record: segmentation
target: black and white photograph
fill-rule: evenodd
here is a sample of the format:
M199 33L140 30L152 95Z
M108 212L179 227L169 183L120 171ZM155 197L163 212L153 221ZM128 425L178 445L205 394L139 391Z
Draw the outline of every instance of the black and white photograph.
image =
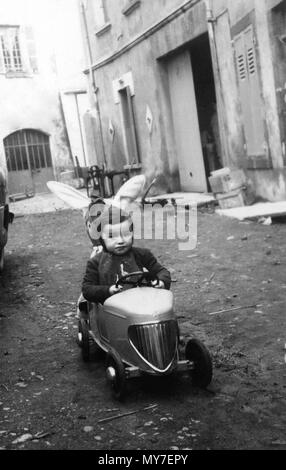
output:
M131 468L148 465L188 466L215 451L286 450L285 419L286 379L286 0L0 0L0 451L94 451L95 465Z

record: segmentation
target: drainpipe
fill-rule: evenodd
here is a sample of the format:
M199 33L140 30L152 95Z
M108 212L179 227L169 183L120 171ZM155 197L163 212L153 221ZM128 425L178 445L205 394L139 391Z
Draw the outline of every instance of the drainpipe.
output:
M87 166L85 150L84 144L83 133L82 129L80 113L78 99L78 93L74 93L75 100L77 113L78 122L79 126L81 141L82 149L83 153L84 161L85 166Z
M101 147L103 159L106 168L107 164L106 157L105 153L103 135L101 118L99 105L98 101L97 94L98 89L95 82L94 74L92 68L92 53L90 40L87 21L86 14L86 7L83 1L80 1L80 7L82 16L87 47L89 64L89 82L91 93L92 98L93 96L93 102L96 113L96 117L98 121Z
M215 38L214 24L216 20L213 16L213 5L212 0L204 0L206 8L206 17L208 28L208 32L211 52L215 82L215 87L217 99L217 105L219 128L221 144L222 152L222 156L223 162L227 163L229 160L228 156L229 154L228 143L226 137L226 128L223 117L223 107L222 105L224 101L223 99L222 86L219 67L218 56Z

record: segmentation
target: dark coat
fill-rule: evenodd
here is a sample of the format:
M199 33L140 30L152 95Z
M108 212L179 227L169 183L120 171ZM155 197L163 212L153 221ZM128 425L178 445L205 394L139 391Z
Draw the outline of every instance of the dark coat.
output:
M91 302L97 302L102 303L110 296L109 289L115 282L110 281L109 285L100 283L100 277L102 278L101 268L104 257L108 256L111 260L116 258L116 261L124 260L125 255L118 256L103 251L87 262L86 270L82 284L82 293L85 299ZM157 276L159 280L163 281L166 289L170 289L171 281L171 277L169 271L160 264L153 255L150 250L142 248L137 248L133 247L130 251L134 256L135 261L138 267L142 272L144 267L149 271L151 275Z

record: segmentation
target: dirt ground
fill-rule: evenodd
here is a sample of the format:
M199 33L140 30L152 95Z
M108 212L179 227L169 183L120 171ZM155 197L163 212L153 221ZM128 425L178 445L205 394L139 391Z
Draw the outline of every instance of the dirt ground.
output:
M148 450L219 449L286 449L285 428L286 323L285 310L286 279L285 250L285 224L281 223L265 226L254 223L243 223L218 216L206 210L198 214L198 247L190 252L178 251L177 241L141 241L136 244L148 247L172 273L176 312L184 335L198 338L205 342L213 357L214 369L213 381L206 391L192 386L189 378L184 376L166 381L153 379L133 381L129 396L124 403L118 403L112 397L106 380L103 362L83 363L76 341L77 324L75 306L90 248L80 212L67 210L47 214L16 217L10 231L6 254L6 267L0 278L0 347L1 367L0 390L0 449L144 449ZM132 411L136 413L103 423L101 419ZM209 315L213 312L241 306L246 308Z

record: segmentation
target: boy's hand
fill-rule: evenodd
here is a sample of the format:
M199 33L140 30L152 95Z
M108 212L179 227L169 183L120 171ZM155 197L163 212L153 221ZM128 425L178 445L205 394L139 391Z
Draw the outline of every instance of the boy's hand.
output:
M109 288L109 291L112 296L113 295L122 291L123 287L122 285L117 285L119 286L113 285Z
M161 280L158 281L156 280L152 281L151 282L153 287L159 289L164 289L165 287L165 285L163 281Z

